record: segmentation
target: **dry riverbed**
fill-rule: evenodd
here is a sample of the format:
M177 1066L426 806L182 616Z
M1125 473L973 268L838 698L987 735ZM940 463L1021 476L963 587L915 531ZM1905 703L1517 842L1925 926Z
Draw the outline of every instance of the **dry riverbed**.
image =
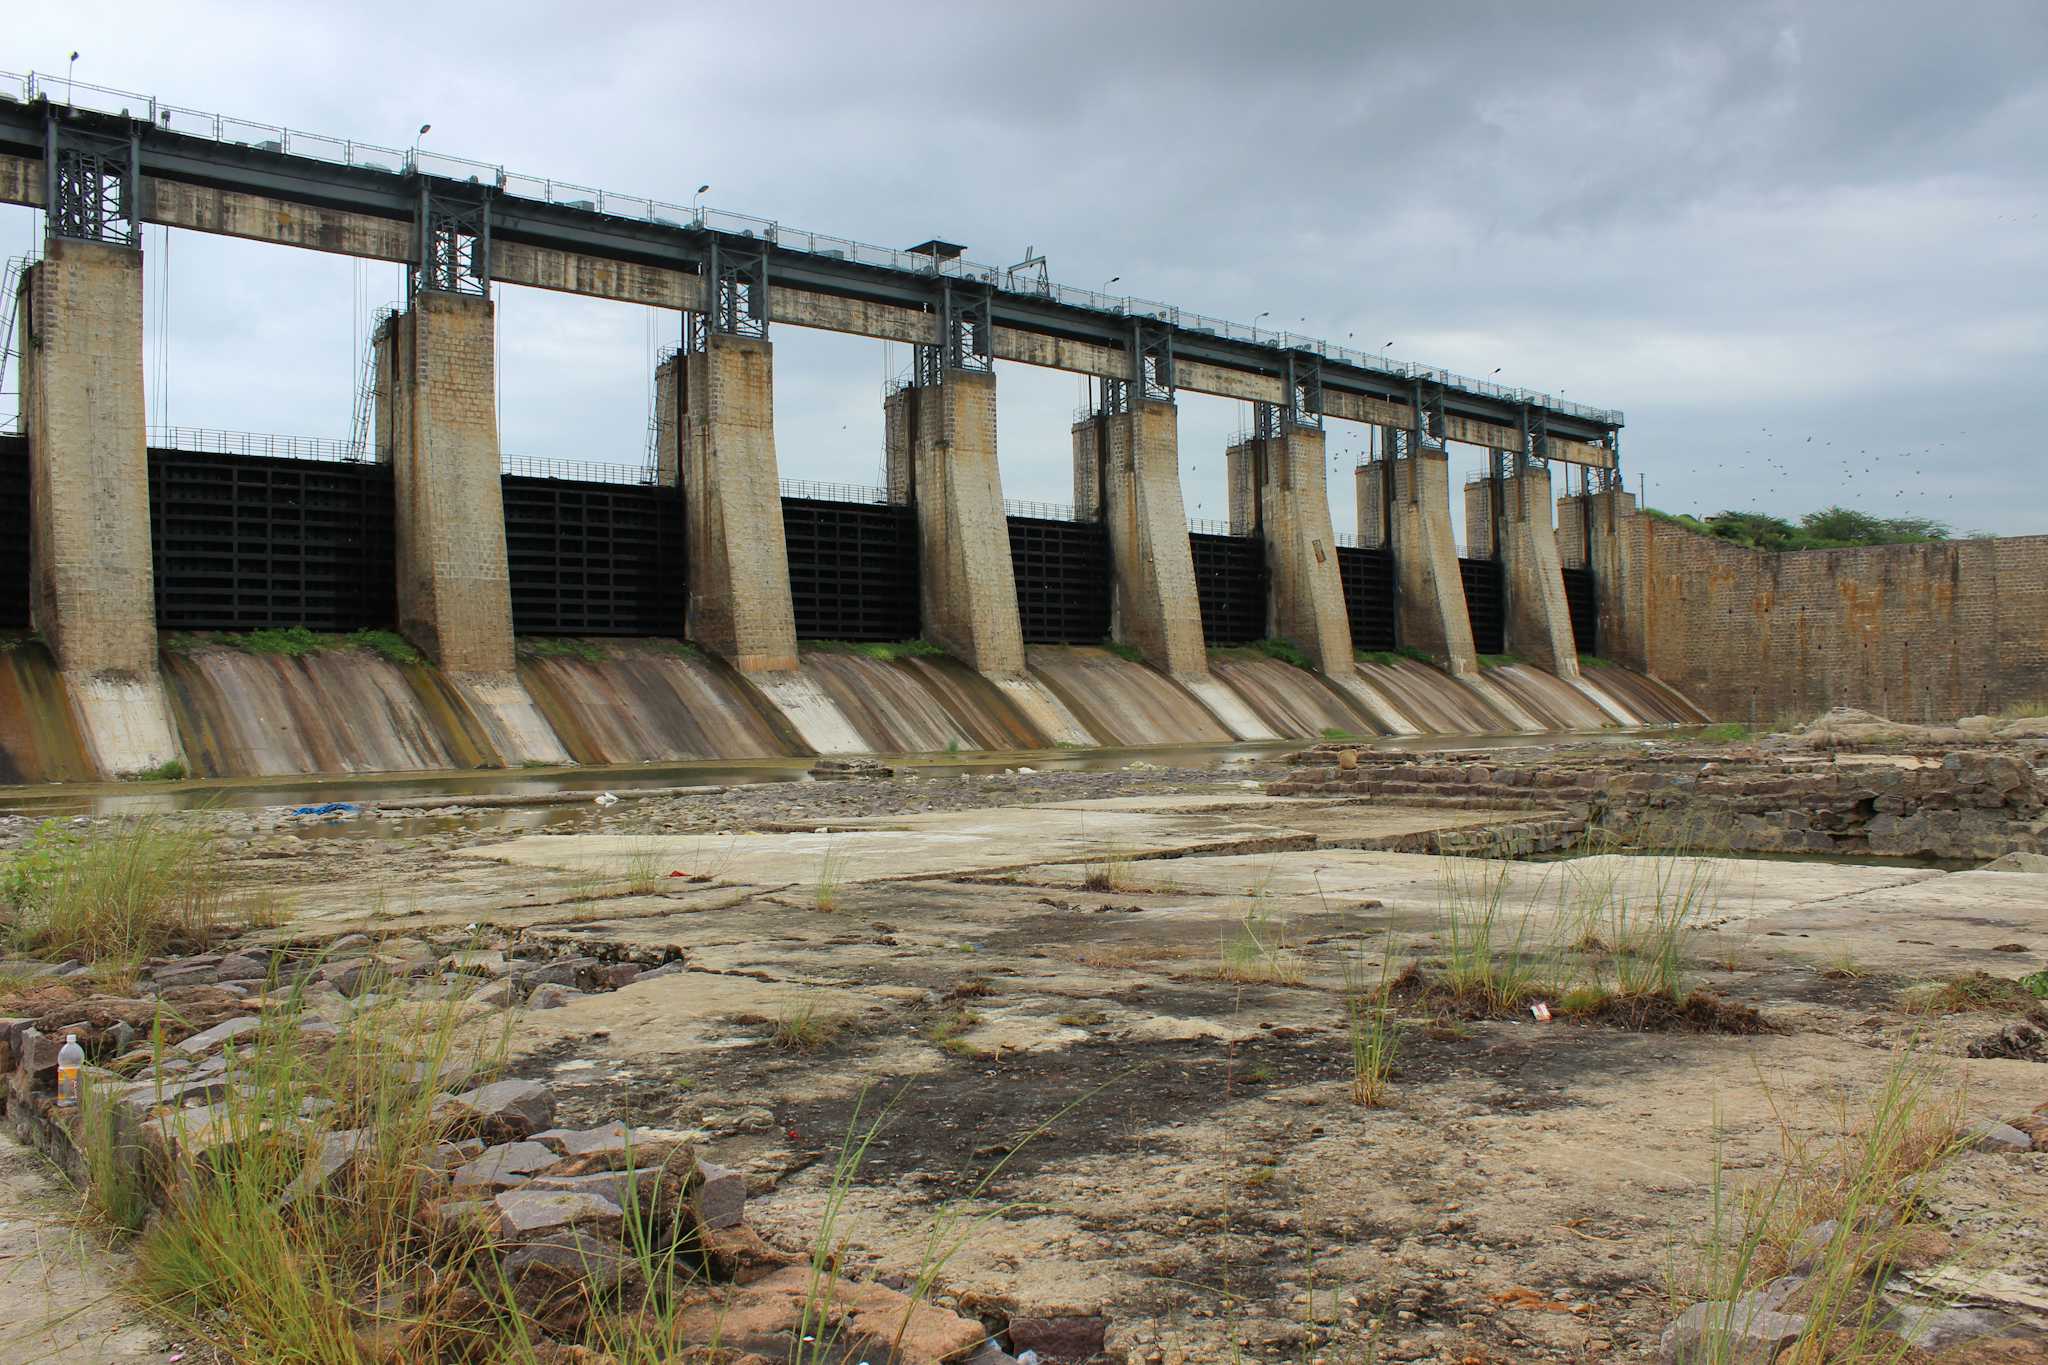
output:
M488 958L509 978L521 962L588 959L616 970L512 989L511 1075L547 1084L564 1128L623 1122L699 1134L710 1157L746 1174L748 1224L771 1244L804 1253L826 1216L841 1150L879 1121L833 1226L850 1270L902 1286L927 1262L934 1228L958 1239L932 1297L1049 1362L1651 1360L1713 1208L1715 1183L1768 1176L1794 1139L1841 1132L1912 1048L1969 1121L2021 1119L2048 1099L2048 1053L2027 1048L2024 1005L1949 1013L1924 1008L1927 985L1981 973L2008 980L2048 967L2048 874L1766 859L1626 856L1500 863L1413 851L1421 840L1521 819L1482 809L1265 795L1278 763L1217 769L869 778L531 810L450 807L321 822L245 810L174 816L218 831L229 881L280 906L283 922L250 940L309 948L354 933ZM1598 916L1669 900L1678 885L1691 897L1678 970L1715 1008L1636 1029L1627 1014L1475 1008L1410 980L1388 991L1399 1041L1382 1104L1356 1104L1355 1001L1411 964L1439 977L1477 923L1558 982L1600 977L1623 925ZM1984 1299L2022 1334L2048 1328L2048 1153L1970 1150L1954 1160L1928 1202Z

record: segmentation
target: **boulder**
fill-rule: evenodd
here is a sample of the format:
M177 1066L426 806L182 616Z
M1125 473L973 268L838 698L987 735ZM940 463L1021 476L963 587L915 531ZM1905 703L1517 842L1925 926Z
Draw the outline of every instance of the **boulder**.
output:
M1744 1301L1707 1301L1692 1305L1665 1329L1661 1339L1659 1359L1662 1365L1774 1365L1780 1352L1798 1340L1806 1325L1806 1317L1757 1308L1752 1311Z
M1993 1121L1983 1123L1972 1129L1965 1140L1969 1147L1982 1151L2021 1153L2032 1150L2034 1143L2029 1134L2006 1123Z
M831 1288L842 1356L847 1360L882 1359L897 1365L942 1365L965 1358L983 1347L989 1336L982 1325L926 1302L913 1303L908 1296L875 1282L840 1279ZM697 1341L718 1340L727 1350L750 1351L775 1360L793 1358L813 1297L812 1272L807 1265L790 1266L726 1294L693 1304L681 1316L681 1339ZM901 1329L901 1349L889 1352Z
M494 1142L511 1142L551 1127L555 1109L554 1094L543 1084L529 1080L503 1080L482 1086L435 1103L436 1118L445 1118L467 1134L473 1134Z
M560 1159L544 1145L528 1141L519 1141L492 1147L454 1172L451 1185L458 1191L473 1189L505 1189L526 1183L533 1175L555 1164Z
M240 1015L228 1019L186 1039L176 1045L177 1051L191 1058L203 1057L217 1047L260 1028L260 1018L255 1015Z
M530 1185L501 1192L494 1200L498 1229L505 1238L523 1242L575 1227L616 1239L621 1228L622 1210L618 1203L591 1189L539 1189Z
M740 1171L700 1160L696 1164L696 1176L691 1196L691 1205L700 1227L715 1228L734 1227L743 1220L747 1189L744 1176Z
M585 997L585 992L554 984L544 984L533 988L525 1002L529 1009L539 1010L559 1008Z

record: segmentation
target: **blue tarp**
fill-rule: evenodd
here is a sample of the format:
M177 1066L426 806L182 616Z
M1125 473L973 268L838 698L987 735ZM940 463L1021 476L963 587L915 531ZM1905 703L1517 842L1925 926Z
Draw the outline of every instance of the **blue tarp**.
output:
M353 814L361 808L355 803L343 802L330 802L316 805L309 805L293 808L290 813L297 816L318 816L336 814Z

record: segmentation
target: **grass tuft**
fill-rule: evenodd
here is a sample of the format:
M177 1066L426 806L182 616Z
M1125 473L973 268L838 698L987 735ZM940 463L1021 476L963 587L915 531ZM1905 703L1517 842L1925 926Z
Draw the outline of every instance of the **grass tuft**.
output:
M1391 967L1396 950L1390 939L1376 977L1368 974L1362 961L1354 956L1345 963L1345 996L1349 1043L1353 1065L1352 1100L1363 1107L1382 1107L1401 1044L1401 1028L1393 1008L1392 997L1395 978Z
M6 901L0 928L10 952L29 957L131 965L146 957L169 952L198 952L238 925L231 924L215 838L209 832L141 816L107 829L77 830L48 821L0 869L0 898Z
M835 1040L844 1029L844 1020L821 1011L814 999L803 997L784 1005L778 1015L773 1036L774 1045L783 1050L808 1052L818 1050Z
M146 782L161 781L180 781L186 779L189 774L186 764L180 759L173 758L151 768L140 770L129 775L129 780Z
M1945 1014L2024 1009L2034 1005L2035 993L2029 983L2032 979L2015 980L1993 976L1980 970L1942 980L1924 983L1908 989L1900 999L1900 1007L1909 1014ZM2043 979L2048 979L2048 973L2038 973Z
M1802 1137L1779 1115L1781 1161L1775 1175L1743 1188L1731 1187L1717 1140L1711 1217L1686 1266L1675 1266L1671 1286L1674 1309L1699 1300L1734 1305L1745 1291L1762 1287L1791 1268L1795 1248L1811 1263L1797 1310L1806 1316L1805 1330L1780 1361L1817 1365L1824 1361L1897 1362L1920 1358L1885 1328L1892 1316L1882 1295L1896 1267L1943 1239L1923 1222L1932 1190L1961 1148L1961 1095L1942 1091L1928 1065L1902 1049L1866 1102L1853 1112L1845 1098L1830 1135ZM1825 1242L1801 1247L1800 1239L1818 1228L1830 1228ZM1723 1331L1742 1324L1723 1320Z

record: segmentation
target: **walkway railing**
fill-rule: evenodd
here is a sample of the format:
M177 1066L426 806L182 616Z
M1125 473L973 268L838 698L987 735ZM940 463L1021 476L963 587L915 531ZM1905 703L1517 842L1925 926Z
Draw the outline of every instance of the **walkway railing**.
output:
M504 167L413 147L402 150L165 104L154 97L51 76L0 72L0 100L32 101L36 98L145 121L171 132L362 169L398 174L417 173L493 186L503 194L605 215L681 227L699 227L757 238L781 248L908 273L976 281L1007 293L1124 317L1153 319L1200 333L1285 350L1310 352L1341 363L1402 379L1421 380L1509 402L1526 404L1619 426L1623 414L1531 390L1512 388L1290 332L1210 317L1161 302L1056 284L1038 274L903 251L790 227L772 220L696 205L688 206L508 171Z
M890 500L887 488L854 485L845 483L784 479L779 482L782 497L822 501L856 503L887 504Z
M147 429L147 444L151 447L201 453L215 453L265 457L344 462L364 462L367 458L348 440L269 433L260 433L180 426L150 425Z
M1006 499L1004 505L1005 515L1041 519L1073 522L1094 521L1094 517L1082 517L1072 505L1024 500Z
M519 476L587 482L596 482L634 485L653 485L657 480L656 470L645 466L573 461L522 455L502 455L502 473Z

